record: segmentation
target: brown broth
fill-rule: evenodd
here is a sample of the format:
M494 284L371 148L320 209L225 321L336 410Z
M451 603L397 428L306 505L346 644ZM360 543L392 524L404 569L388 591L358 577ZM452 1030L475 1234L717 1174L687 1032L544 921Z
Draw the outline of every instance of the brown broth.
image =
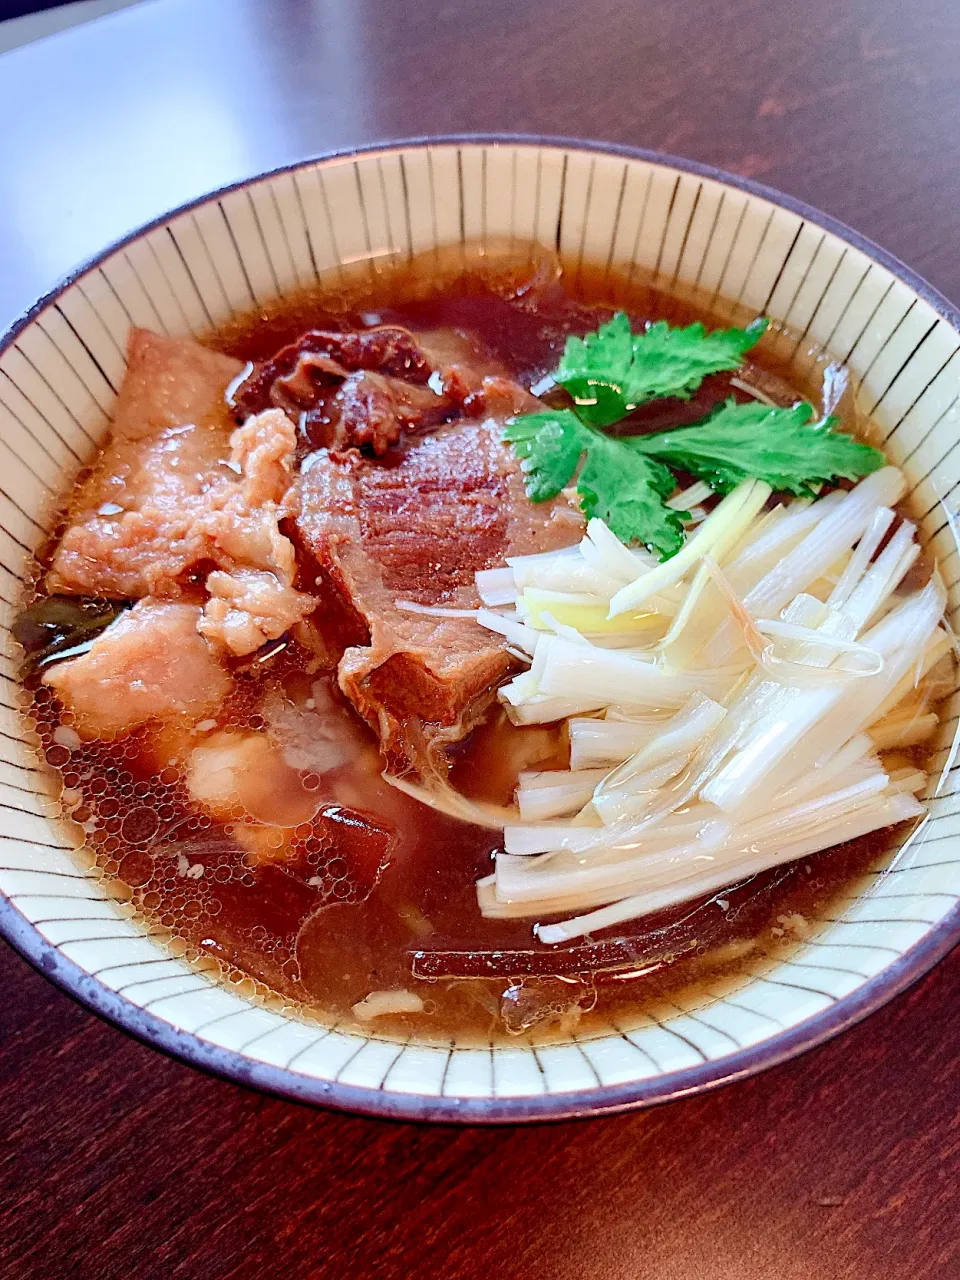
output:
M70 722L47 689L32 682L32 716L47 760L61 778L65 813L83 826L97 866L135 916L176 951L261 1003L340 1025L355 1026L350 1006L372 991L406 987L423 997L424 1014L377 1019L374 1031L433 1041L483 1042L507 1035L500 1012L536 1040L630 1024L661 1009L685 1007L772 964L844 899L895 842L889 830L757 877L745 888L638 922L616 935L550 951L535 942L529 921L485 921L476 906L475 880L489 871L497 834L441 815L382 783L375 739L341 699L330 672L308 672L308 658L292 645L263 667L244 674L217 723L238 730L262 728L270 696L304 707L319 699L348 749L344 765L321 777L308 771L299 782L325 802L314 820L287 828L258 828L242 815L217 824L189 801L182 774L170 766L170 729L139 729L120 742L77 744L55 731ZM567 333L589 331L618 304L637 321L665 318L676 324L714 316L709 299L683 299L601 271L581 271L569 289L550 288L536 301L491 293L488 272L433 256L341 279L234 320L206 341L242 359L263 358L310 326L396 322L420 331L450 325L470 331L527 386L555 365ZM469 797L507 804L520 768L566 766L567 746L557 728L515 729L496 713L456 751L452 780ZM775 332L750 364L753 381L787 404L801 394L817 403L824 386L826 364ZM726 375L709 379L691 403L668 402L632 416L628 429L641 430L692 421L733 389ZM524 279L521 259L498 272L499 287ZM849 422L855 411L848 391L840 407Z

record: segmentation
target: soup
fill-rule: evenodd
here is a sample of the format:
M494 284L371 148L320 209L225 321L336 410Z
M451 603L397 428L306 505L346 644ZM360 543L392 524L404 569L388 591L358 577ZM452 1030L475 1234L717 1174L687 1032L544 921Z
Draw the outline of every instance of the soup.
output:
M900 503L902 476L828 420L812 423L811 399L866 442L841 371L820 360L800 379L765 326L702 330L703 308L597 272L567 281L550 255L466 251L372 270L279 303L194 342L134 330L111 438L71 491L19 625L31 722L58 781L64 817L78 826L114 896L171 948L259 1001L327 1022L438 1042L561 1036L609 1022L622 1026L701 987L734 983L804 937L921 809L925 758L953 667L940 587Z

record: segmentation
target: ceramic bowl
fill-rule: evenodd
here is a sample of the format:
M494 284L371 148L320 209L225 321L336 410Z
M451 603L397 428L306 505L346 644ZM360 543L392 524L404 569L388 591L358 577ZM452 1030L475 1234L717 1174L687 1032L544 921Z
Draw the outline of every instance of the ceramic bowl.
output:
M592 262L643 275L670 291L695 290L720 306L766 314L788 327L798 363L826 353L849 367L860 406L878 423L890 458L906 471L925 539L940 559L955 625L960 575L954 516L960 485L960 313L892 256L824 215L763 187L686 161L600 144L507 137L469 137L400 143L308 161L220 190L139 230L80 269L35 305L0 342L0 701L0 931L21 954L60 987L131 1034L195 1066L288 1097L371 1114L431 1120L485 1122L596 1114L686 1095L780 1062L847 1027L896 994L945 954L960 935L960 789L952 779L957 699L950 701L940 731L927 820L903 845L879 861L833 918L814 921L816 930L787 962L624 1031L611 1025L555 1046L432 1047L313 1025L255 1006L173 955L126 916L50 814L46 780L17 713L17 650L8 631L31 554L46 536L53 498L107 430L131 324L179 334L198 332L340 265L487 237L510 236L556 246L567 268Z

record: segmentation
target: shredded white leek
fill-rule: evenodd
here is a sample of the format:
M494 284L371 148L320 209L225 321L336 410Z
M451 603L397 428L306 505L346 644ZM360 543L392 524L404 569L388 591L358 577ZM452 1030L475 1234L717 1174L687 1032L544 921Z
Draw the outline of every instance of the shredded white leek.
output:
M439 618L460 618L476 620L478 611L474 609L469 609L426 605L413 601L398 598L394 603L396 608L403 612Z
M915 794L927 790L927 776L901 758L888 771L877 752L926 742L940 723L929 699L940 678L932 671L956 644L943 619L945 595L937 573L923 589L904 595L902 583L919 553L916 529L893 512L905 483L899 470L887 466L845 493L836 491L817 501L793 500L766 512L768 486L749 480L718 503L672 559L662 563L621 543L601 520L591 519L580 545L517 560L477 576L480 599L500 606L474 615L528 665L499 690L500 703L517 725L567 721L571 768L521 776L515 811L482 812L468 819L504 827L495 873L478 883L478 901L485 916L534 919L565 912L571 919L537 929L542 943L557 943L723 888L765 869L921 813ZM672 505L688 509L713 495L697 484L675 498ZM429 801L451 812L460 807L440 788Z
M491 608L515 603L518 591L513 570L507 565L506 567L478 571L475 576L478 594L483 604Z
M738 377L732 377L729 381L731 386L737 388L752 398L773 408L781 407L771 398L767 395Z
M761 510L772 490L760 481L749 480L744 482L723 499L679 552L670 559L645 573L618 591L610 601L610 617L636 609L657 592L680 581L693 565L711 552L718 561L725 550L734 544Z
M829 846L859 837L881 828L920 817L924 808L910 795L894 795L885 803L860 812L812 835L782 846L775 852L745 857L679 882L674 882L619 901L608 907L556 924L535 927L536 935L542 943L550 945L569 941L716 891L774 866L793 861Z
M714 496L713 490L703 481L697 481L668 500L665 505L677 511L688 511L700 505Z

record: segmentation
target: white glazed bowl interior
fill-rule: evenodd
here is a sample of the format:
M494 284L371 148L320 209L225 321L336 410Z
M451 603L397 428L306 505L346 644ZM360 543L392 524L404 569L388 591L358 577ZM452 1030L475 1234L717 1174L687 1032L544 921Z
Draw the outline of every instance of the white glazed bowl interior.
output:
M942 722L928 819L918 834L865 877L859 893L784 963L728 993L702 994L689 1009L666 1009L633 1030L611 1027L558 1046L428 1047L307 1024L255 1006L179 960L125 917L71 848L44 797L45 779L16 711L17 649L8 632L30 555L46 537L54 500L108 428L131 324L178 334L198 333L342 264L504 235L556 245L568 269L585 260L652 276L666 290L693 288L785 323L796 339L797 365L823 351L849 365L860 404L881 427L889 455L908 475L924 538L939 557L955 622L960 574L953 516L960 478L960 337L953 309L898 263L814 211L682 162L573 143L465 139L398 146L311 162L214 195L132 236L61 286L15 327L0 354L0 560L2 626L0 763L0 927L17 948L67 990L138 1036L207 1069L293 1096L375 1113L437 1119L508 1120L601 1111L676 1096L777 1062L841 1028L893 995L949 949L960 930L955 905L960 894L960 799L948 781L957 722L955 697Z

